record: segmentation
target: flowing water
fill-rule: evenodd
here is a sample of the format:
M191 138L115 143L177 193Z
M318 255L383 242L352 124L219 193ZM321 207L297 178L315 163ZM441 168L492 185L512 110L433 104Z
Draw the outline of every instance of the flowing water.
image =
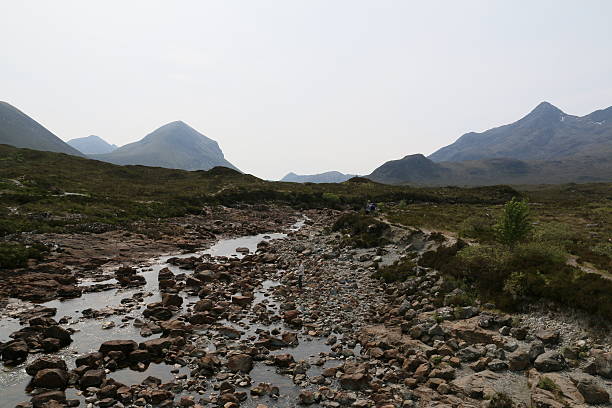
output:
M137 288L115 289L99 292L85 293L79 298L62 301L56 300L45 303L41 306L57 308L56 320L65 317L69 322L62 326L76 330L72 337L73 341L70 345L54 355L61 357L65 360L69 368L74 366L75 359L80 355L97 350L102 342L114 339L130 339L140 342L157 337L153 336L144 339L140 334L140 329L133 326L133 319L139 317L146 304L162 300L158 288L157 275L160 269L167 267L176 274L185 272L177 267L167 263L168 259L174 256L184 258L208 254L214 257L243 257L235 250L240 247L247 248L252 252L256 251L258 243L265 240L283 239L288 236L283 233L275 233L220 240L208 250L178 255L167 255L154 259L147 265L142 267L139 272L146 280L146 285ZM16 367L3 367L0 373L0 407L14 407L16 403L31 398L24 391L31 377L25 371L25 366L43 354L31 354L26 363ZM255 385L261 382L268 382L281 388L281 398L271 403L275 406L294 406L295 396L299 391L290 378L276 373L274 367L267 366L262 363L257 363L250 375ZM151 363L145 371L141 372L125 369L110 373L108 376L127 385L137 384L149 376L155 376L165 382L173 381L177 376L190 374L188 367L178 367ZM297 361L312 358L330 349L321 339L302 339L298 347L270 353L291 353ZM266 300L268 308L279 310L278 306L269 295L270 290L280 282L267 280L256 290L254 304ZM282 329L282 324L267 326L242 321L237 323L227 322L221 323L243 330L243 339L254 335L257 329ZM22 327L17 319L3 317L0 321L0 341L10 340L9 335ZM82 312L87 309L109 309L109 316L101 318L84 318ZM142 302L131 307L121 303L122 299L131 298L140 291L143 298ZM100 282L87 281L80 284L83 286L104 283L117 283L114 279ZM68 389L67 398L79 398L84 402L75 390ZM242 406L255 406L259 401L250 397ZM320 373L321 368L313 366L308 375L315 375ZM302 227L304 219L291 227L294 231ZM197 301L198 297L186 297L186 301ZM103 326L114 324L109 330ZM116 310L124 311L115 315ZM169 372L178 369L177 373ZM190 395L186 392L181 395Z

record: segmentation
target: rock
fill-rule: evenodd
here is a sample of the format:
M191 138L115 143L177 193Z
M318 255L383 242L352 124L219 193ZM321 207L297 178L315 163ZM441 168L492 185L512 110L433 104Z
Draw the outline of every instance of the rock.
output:
M85 366L92 368L96 368L100 366L104 356L101 352L94 352L93 353L89 353L81 356L76 359L76 367Z
M490 361L487 366L489 370L496 372L505 370L509 367L507 363L503 361L498 359L493 359L495 360Z
M150 340L141 343L142 348L143 348L151 355L161 357L165 356L164 350L168 350L174 343L174 340L171 338L158 338Z
M122 352L126 356L130 354L130 353L138 348L138 344L132 340L112 340L104 342L100 345L99 352L106 354L112 351L118 351Z
M560 335L558 331L541 329L543 330L538 330L535 334L536 337L541 340L544 344L549 345L553 345L558 344Z
M53 368L62 370L67 372L68 369L65 361L58 357L52 356L44 356L35 360L26 366L26 372L31 376L35 376L37 372L43 369L48 369Z
M291 364L295 362L294 357L290 354L282 354L278 355L274 355L274 365L285 368L290 366Z
M610 398L608 392L602 387L593 381L587 380L580 380L577 384L577 388L584 398L586 403L591 404L604 404L609 402Z
M252 357L246 354L238 354L228 357L227 367L230 371L235 372L249 373L253 367L253 362Z
M567 365L563 356L559 352L552 350L539 355L536 359L534 363L535 368L542 372L547 372L560 371L564 369Z
M253 300L253 298L248 296L244 296L234 295L236 296L232 296L232 303L237 305L243 308L248 307L249 305Z
M44 338L53 338L58 339L63 347L69 345L72 341L70 332L58 325L47 327L44 331Z
M513 371L521 371L527 369L530 363L529 353L524 350L518 350L513 352L508 355L508 361L509 369Z
M315 395L313 392L309 391L301 391L298 396L299 402L300 404L305 405L310 405L315 403L316 401Z
M18 364L26 360L29 353L29 348L25 341L21 340L14 340L2 345L2 360L6 363L14 364Z
M36 395L32 397L31 401L34 408L42 408L44 404L50 401L56 401L62 403L66 403L66 397L64 391L47 391L49 392L44 392Z
M530 347L528 354L531 362L534 362L538 356L545 352L544 345L540 341L536 341L531 344Z
M80 386L84 389L88 387L100 387L106 376L104 369L95 369L93 370L89 370L84 373L80 380Z
M369 385L369 380L368 376L362 373L358 373L354 374L345 374L341 376L339 380L340 386L344 389L355 391L366 389Z
M37 371L32 381L32 386L36 388L55 389L62 390L66 389L68 382L68 374L66 370L55 368L45 368Z
M151 318L163 321L171 319L173 314L172 310L166 307L160 306L152 306L152 308L149 304L143 312L143 316L147 318Z
M61 348L61 343L59 339L53 338L46 338L42 340L41 344L45 352L50 353L56 352L60 350Z
M166 293L162 295L162 305L167 307L168 306L172 306L181 307L183 303L183 299L180 295L176 294Z
M594 362L594 373L608 379L612 379L612 352L608 352L606 353L600 350L593 350L592 353L595 357Z

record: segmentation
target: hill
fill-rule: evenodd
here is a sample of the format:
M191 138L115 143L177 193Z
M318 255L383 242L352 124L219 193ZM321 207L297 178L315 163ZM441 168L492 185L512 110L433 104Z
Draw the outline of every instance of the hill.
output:
M533 160L527 161L504 158L496 158L455 162L445 162L437 163L419 154L407 156L402 159L387 162L373 171L367 178L381 183L396 184L407 184L437 186L448 185L468 186L506 184L518 185L535 184L546 184L598 182L612 182L612 155L606 154L568 158L561 160Z
M309 175L300 175L290 172L279 181L287 182L306 183L306 182L315 183L341 183L346 181L357 176L355 175L346 174L336 171L323 172L325 173Z
M509 158L521 160L555 160L606 152L612 155L612 107L580 117L567 114L549 103L542 102L526 116L516 122L479 133L472 132L465 134L452 144L440 149L428 157L435 162L454 162L495 158Z
M81 152L70 146L33 119L8 103L0 101L0 144L5 144L21 148L28 148L37 150L64 153L79 156L84 156Z
M217 142L203 135L182 121L175 121L162 126L139 141L121 147L110 153L91 155L95 159L121 165L139 165L188 170L207 170L217 166L221 166L239 170L226 159Z
M95 135L91 135L86 137L72 139L67 142L68 144L83 153L88 155L91 154L101 154L110 153L118 148L115 144L110 144L101 138Z

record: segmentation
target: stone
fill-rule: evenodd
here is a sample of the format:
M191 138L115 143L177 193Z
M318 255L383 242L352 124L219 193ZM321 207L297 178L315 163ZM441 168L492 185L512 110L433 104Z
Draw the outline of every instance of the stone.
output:
M594 362L594 373L608 379L612 379L612 352L604 352L600 350L593 350L592 353L595 357Z
M607 391L602 387L593 381L587 380L580 380L577 384L577 388L584 398L586 403L591 404L605 404L610 401L610 397Z
M552 350L539 355L536 359L534 363L535 368L542 372L550 372L559 371L563 370L567 366L566 362L564 358L558 351Z
M80 386L84 389L90 387L100 387L106 376L104 369L95 369L93 370L89 370L84 373L80 380Z
M542 342L538 341L531 343L530 348L528 353L530 361L534 362L538 356L545 352L544 346Z
M278 355L274 355L274 365L280 367L284 368L288 367L295 362L294 357L290 354L282 354Z
M516 350L508 355L508 361L509 369L513 371L521 371L527 369L530 363L529 353L524 350Z
M227 367L230 371L235 372L249 373L253 368L253 360L251 356L246 354L238 354L228 357Z
M129 355L130 353L138 348L138 344L132 340L112 340L104 342L100 345L99 352L106 354L112 351L120 351L125 355Z
M542 329L538 330L535 334L536 337L541 340L544 344L549 345L553 345L558 344L560 336L559 332L558 331Z
M66 370L55 368L45 368L37 371L32 381L32 386L36 388L54 389L63 390L67 388L68 382L68 374Z
M162 305L167 307L168 306L172 306L181 307L183 303L183 299L180 295L176 294L166 293L162 295Z
M315 393L314 393L310 391L301 391L298 396L299 402L300 404L305 405L310 405L315 403L316 402Z
M243 308L248 307L251 302L253 301L253 297L236 295L232 297L232 303L237 305Z
M29 353L29 348L25 341L21 340L15 340L2 345L2 360L14 364L18 364L26 360Z
M340 386L344 389L355 391L366 389L369 385L369 380L368 376L362 373L358 373L354 374L345 374L341 376L339 380Z
M56 368L64 371L68 371L67 365L65 361L58 357L52 356L44 356L35 360L26 366L26 373L31 376L35 376L37 372L43 369Z
M489 370L493 371L494 372L503 371L507 369L508 368L508 364L507 363L503 361L498 359L493 359L495 360L490 361L487 366Z
M61 342L59 339L53 338L46 338L42 340L41 344L45 352L50 353L56 352L60 350L62 346L61 347Z
M42 408L44 404L50 401L56 401L62 403L66 402L66 396L64 391L47 391L49 392L44 392L36 395L32 397L31 401L34 408Z

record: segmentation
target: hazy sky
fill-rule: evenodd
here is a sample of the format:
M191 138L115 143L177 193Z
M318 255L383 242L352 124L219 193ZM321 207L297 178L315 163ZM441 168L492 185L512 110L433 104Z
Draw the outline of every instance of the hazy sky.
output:
M227 158L243 171L274 180L291 171L307 174L329 170L366 174L385 161L420 152L427 155L469 131L478 131L517 120L544 99L568 113L581 115L612 105L612 0L436 1L279 0L209 1L54 1L0 0L0 98L24 111L64 140L95 134L120 145L137 140L167 122L181 119L219 143Z

